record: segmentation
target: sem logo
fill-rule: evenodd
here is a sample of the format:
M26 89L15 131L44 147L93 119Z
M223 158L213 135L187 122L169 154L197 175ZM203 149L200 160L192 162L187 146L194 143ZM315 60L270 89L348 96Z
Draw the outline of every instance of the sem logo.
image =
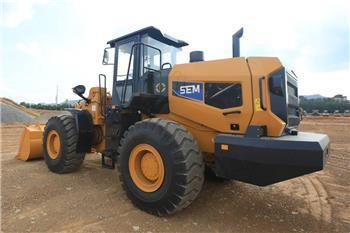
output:
M180 86L180 94L184 95L187 94L200 93L200 86L199 84L197 85L192 85Z
M173 95L180 97L202 101L203 99L203 83L199 82L183 82L173 81L173 89L172 91Z

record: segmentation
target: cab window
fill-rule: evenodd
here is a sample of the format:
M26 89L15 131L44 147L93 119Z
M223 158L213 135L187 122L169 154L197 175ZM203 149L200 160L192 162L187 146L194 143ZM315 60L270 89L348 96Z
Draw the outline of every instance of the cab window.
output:
M146 35L142 37L141 42L147 45L149 45L159 49L161 52L161 58L159 51L149 47L145 46L144 49L143 61L140 63L142 63L144 67L156 70L160 70L165 63L170 64L165 68L169 68L169 65L173 65L176 64L176 59L177 53L182 50L166 44L165 44L147 35Z

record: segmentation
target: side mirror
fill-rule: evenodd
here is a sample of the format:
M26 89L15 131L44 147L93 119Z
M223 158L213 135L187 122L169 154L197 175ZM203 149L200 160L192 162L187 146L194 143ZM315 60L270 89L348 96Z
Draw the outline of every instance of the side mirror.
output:
M104 50L102 62L103 65L112 65L114 64L113 61L115 50L115 48L105 48ZM110 62L110 58L111 56L111 60Z
M79 96L83 95L84 94L86 89L84 85L77 85L79 86L75 86L73 89L73 92Z
M107 65L109 60L109 54L107 50L108 49L104 49L103 58L102 64L105 65Z

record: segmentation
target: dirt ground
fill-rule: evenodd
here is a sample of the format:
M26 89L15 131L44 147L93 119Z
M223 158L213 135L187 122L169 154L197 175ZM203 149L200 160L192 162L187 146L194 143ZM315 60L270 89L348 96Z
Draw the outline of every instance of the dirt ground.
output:
M40 232L44 231L55 232L114 232L119 231L128 232L132 231L147 232L350 232L350 118L334 118L321 117L305 119L302 123L301 130L306 131L327 133L331 139L331 146L330 157L325 170L316 173L262 188L235 181L223 183L206 182L199 197L194 203L184 210L171 217L157 217L144 213L133 206L127 198L120 185L115 170L101 169L100 158L94 155L88 155L81 170L75 173L63 175L59 175L49 172L43 160L27 162L18 161L14 158L18 147L18 142L22 129L20 125L14 126L9 125L1 127L1 227L3 232Z

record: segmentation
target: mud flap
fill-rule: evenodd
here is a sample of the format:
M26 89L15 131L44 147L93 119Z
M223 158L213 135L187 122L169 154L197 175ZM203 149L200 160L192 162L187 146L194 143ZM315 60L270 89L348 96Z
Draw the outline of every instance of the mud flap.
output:
M66 108L65 111L69 111L75 119L78 133L78 140L76 150L77 153L90 153L93 139L93 120L91 114L86 110L74 109L70 108Z
M222 134L218 134L215 139L215 165L214 170L217 176L229 179L233 179L260 186L265 186L303 175L322 170L328 157L329 139L327 135L323 134L305 133L299 132L299 135L289 135L275 138L267 137L258 137L254 138L235 135Z

